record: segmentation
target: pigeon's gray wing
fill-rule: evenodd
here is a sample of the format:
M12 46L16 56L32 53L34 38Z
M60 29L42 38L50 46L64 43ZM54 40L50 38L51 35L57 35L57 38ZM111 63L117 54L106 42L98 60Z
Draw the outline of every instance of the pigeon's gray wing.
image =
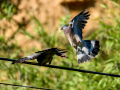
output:
M75 34L77 34L82 41L82 29L84 29L85 23L86 25L88 18L89 20L90 13L89 15L89 11L85 12L87 11L85 10L83 11L76 16L70 21L69 26L71 27Z

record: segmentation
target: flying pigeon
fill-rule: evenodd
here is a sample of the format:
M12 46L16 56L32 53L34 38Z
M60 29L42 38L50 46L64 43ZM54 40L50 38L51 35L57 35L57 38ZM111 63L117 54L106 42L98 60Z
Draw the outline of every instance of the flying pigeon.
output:
M64 24L61 28L61 31L62 29L65 35L69 41L71 45L72 46L76 49L77 57L77 61L78 63L82 63L90 60L95 57L98 53L100 49L99 50L100 44L99 46L99 41L95 40L82 40L82 29L84 29L85 23L86 25L88 19L89 19L90 14L88 13L90 12L85 10L83 11L76 16L70 21L69 26L65 25Z
M31 55L17 60L12 62L12 64L17 63L21 63L25 61L26 60L30 60L37 59L37 61L38 61L40 65L46 65L46 63L50 63L48 64L50 65L54 55L56 55L62 57L69 58L63 53L68 52L64 49L56 48L48 48L46 49L45 49L42 51L35 52L35 53Z

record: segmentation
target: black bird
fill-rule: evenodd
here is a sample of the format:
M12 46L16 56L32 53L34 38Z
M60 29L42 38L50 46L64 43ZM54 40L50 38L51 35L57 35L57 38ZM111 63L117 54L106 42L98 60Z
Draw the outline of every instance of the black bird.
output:
M38 61L40 65L46 65L46 63L50 63L48 64L50 65L54 55L56 55L62 57L68 58L64 53L68 52L64 49L56 48L48 48L46 49L45 49L42 51L35 52L34 54L28 56L17 60L12 62L12 64L19 63L21 63L25 61L26 60L30 60L37 59L37 61Z

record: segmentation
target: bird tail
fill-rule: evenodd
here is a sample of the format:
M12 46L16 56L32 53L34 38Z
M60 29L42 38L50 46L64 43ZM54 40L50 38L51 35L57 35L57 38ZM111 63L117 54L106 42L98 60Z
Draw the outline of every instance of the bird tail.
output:
M28 57L24 57L24 58L19 59L12 62L12 64L19 63L21 63L25 61L26 60L28 60Z
M99 46L99 41L93 40L84 40L83 43L84 44L81 50L79 47L75 50L77 50L77 57L78 63L82 63L90 60L95 57L98 53L100 49L99 50L100 44Z
M36 52L33 54L26 57L21 58L12 62L12 64L19 63L21 63L25 61L26 60L32 60L37 58L37 57L43 52L39 51L37 52Z
M89 48L91 54L92 53L95 57L97 55L100 49L98 48L100 48L99 41L95 40L84 40L84 41L86 48Z

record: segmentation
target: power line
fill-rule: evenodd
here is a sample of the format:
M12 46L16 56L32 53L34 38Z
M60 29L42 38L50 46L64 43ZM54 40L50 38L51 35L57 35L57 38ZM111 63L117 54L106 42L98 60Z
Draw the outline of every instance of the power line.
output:
M0 83L1 84L5 85L16 86L29 88L39 89L46 90L54 90L52 89L48 89L35 87L25 86L12 84L2 83Z
M59 69L68 70L81 72L88 73L96 74L109 76L116 77L120 77L120 75L112 74L99 72L91 71L78 69L65 67L58 66L50 65L41 65L43 66L51 68L55 68ZM25 64L33 65L40 66L39 63L27 62L22 62ZM0 60L11 61L16 61L14 59L2 58L0 58Z

